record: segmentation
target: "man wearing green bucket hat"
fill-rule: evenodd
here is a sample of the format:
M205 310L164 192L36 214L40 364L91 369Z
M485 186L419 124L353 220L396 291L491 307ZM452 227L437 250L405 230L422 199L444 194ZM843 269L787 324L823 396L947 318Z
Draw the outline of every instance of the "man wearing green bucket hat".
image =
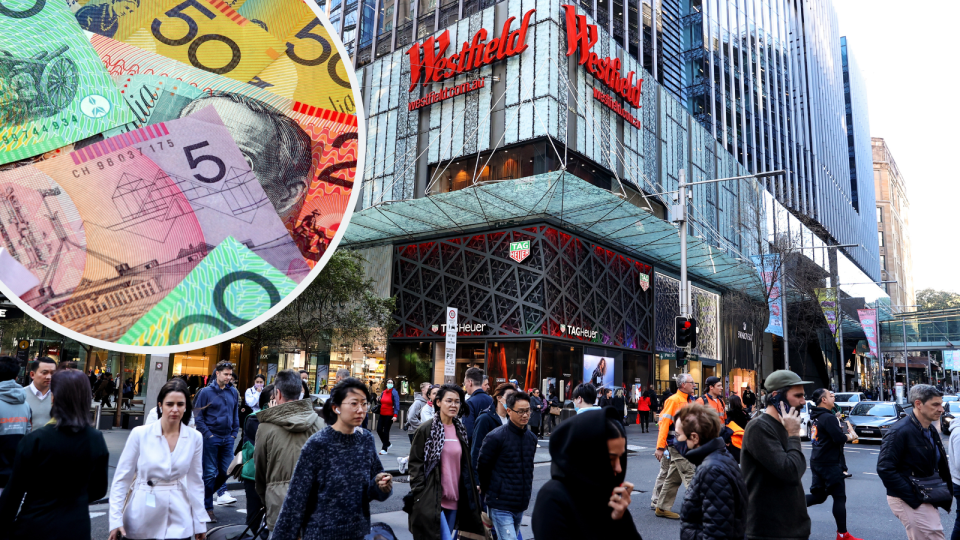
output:
M741 450L741 466L747 491L746 534L747 539L806 539L810 537L811 523L807 511L805 494L801 479L806 469L806 461L800 443L800 419L798 410L803 407L805 394L804 385L809 383L790 370L777 370L765 379L764 386L769 393L764 413L746 425ZM772 507L779 510L771 512Z

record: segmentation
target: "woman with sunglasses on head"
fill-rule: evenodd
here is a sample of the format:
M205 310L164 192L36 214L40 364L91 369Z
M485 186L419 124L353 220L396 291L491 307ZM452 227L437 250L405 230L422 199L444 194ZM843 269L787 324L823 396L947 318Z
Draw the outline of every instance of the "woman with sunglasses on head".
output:
M370 533L370 500L385 501L392 492L392 476L383 471L372 434L360 427L366 414L370 397L366 386L357 378L346 378L336 385L322 408L327 427L311 436L302 449L291 479L288 490L274 528L270 536L271 540L308 540L331 539L360 540Z
M411 449L409 465L410 479L410 493L404 497L404 509L409 512L408 526L415 540L452 540L453 530L483 536L484 532L477 483L470 460L470 448L466 431L460 419L466 407L464 391L458 386L447 384L440 387L434 400L435 416L423 423L415 434Z
M188 397L189 387L182 379L174 378L165 383L159 392L157 406L159 421L135 428L130 433L116 469L110 494L110 540L116 540L121 533L125 539L177 539L194 538L201 540L206 537L206 524L209 520L203 501L204 487L202 476L203 441L199 432L188 427L193 407Z

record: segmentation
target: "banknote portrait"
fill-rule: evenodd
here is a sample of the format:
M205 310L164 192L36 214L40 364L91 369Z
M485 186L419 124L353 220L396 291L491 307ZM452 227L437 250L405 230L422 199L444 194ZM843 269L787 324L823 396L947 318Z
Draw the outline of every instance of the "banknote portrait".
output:
M209 106L214 107L256 175L264 190L282 220L298 211L306 195L310 181L309 174L311 166L311 139L296 122L267 104L240 94L214 91L191 102L181 110L180 118Z

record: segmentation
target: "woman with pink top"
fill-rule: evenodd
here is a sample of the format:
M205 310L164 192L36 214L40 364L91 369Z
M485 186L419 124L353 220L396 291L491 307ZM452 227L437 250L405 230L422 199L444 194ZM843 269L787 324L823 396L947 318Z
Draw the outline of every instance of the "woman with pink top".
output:
M404 509L409 512L409 528L415 540L452 540L454 531L458 531L483 536L484 532L476 480L471 466L468 436L460 420L465 410L465 396L463 390L457 386L448 384L440 387L433 402L435 413L434 417L424 422L414 435L409 461L410 483L411 492L404 498Z

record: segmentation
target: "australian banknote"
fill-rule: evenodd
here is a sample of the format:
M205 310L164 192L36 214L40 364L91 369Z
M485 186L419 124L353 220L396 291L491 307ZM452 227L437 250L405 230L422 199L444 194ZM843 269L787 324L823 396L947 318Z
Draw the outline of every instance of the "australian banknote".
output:
M40 312L48 311L57 304L57 291L72 291L80 284L86 260L86 239L82 220L77 208L64 189L47 174L33 167L21 167L0 175L0 239L7 254L24 270L32 274L36 282L26 290L21 290L21 280L12 281L13 275L8 275L3 279L7 285L20 291L17 295Z
M132 115L64 2L52 0L36 0L0 9L0 164L27 158L50 151L132 120Z
M139 117L124 130L185 115L210 104L214 107L248 161L278 213L309 263L319 260L339 226L350 197L356 172L358 141L356 116L320 108L279 96L271 92L204 71L102 36L94 35L90 41Z
M158 304L140 319L119 340L120 344L162 346L194 342L214 337L249 322L264 313L293 291L296 284L235 239L227 237L175 288Z
M312 10L304 2L292 2L288 0L246 0L236 9L243 16L261 26L284 44L284 53L257 76L251 83L298 102L350 114L356 114L356 104L348 74L350 59L341 57L333 39Z
M245 82L250 80L283 53L284 47L281 41L256 24L250 22L223 0L154 0L150 1L96 0L85 5L76 12L76 18L83 29L115 39L207 71Z

